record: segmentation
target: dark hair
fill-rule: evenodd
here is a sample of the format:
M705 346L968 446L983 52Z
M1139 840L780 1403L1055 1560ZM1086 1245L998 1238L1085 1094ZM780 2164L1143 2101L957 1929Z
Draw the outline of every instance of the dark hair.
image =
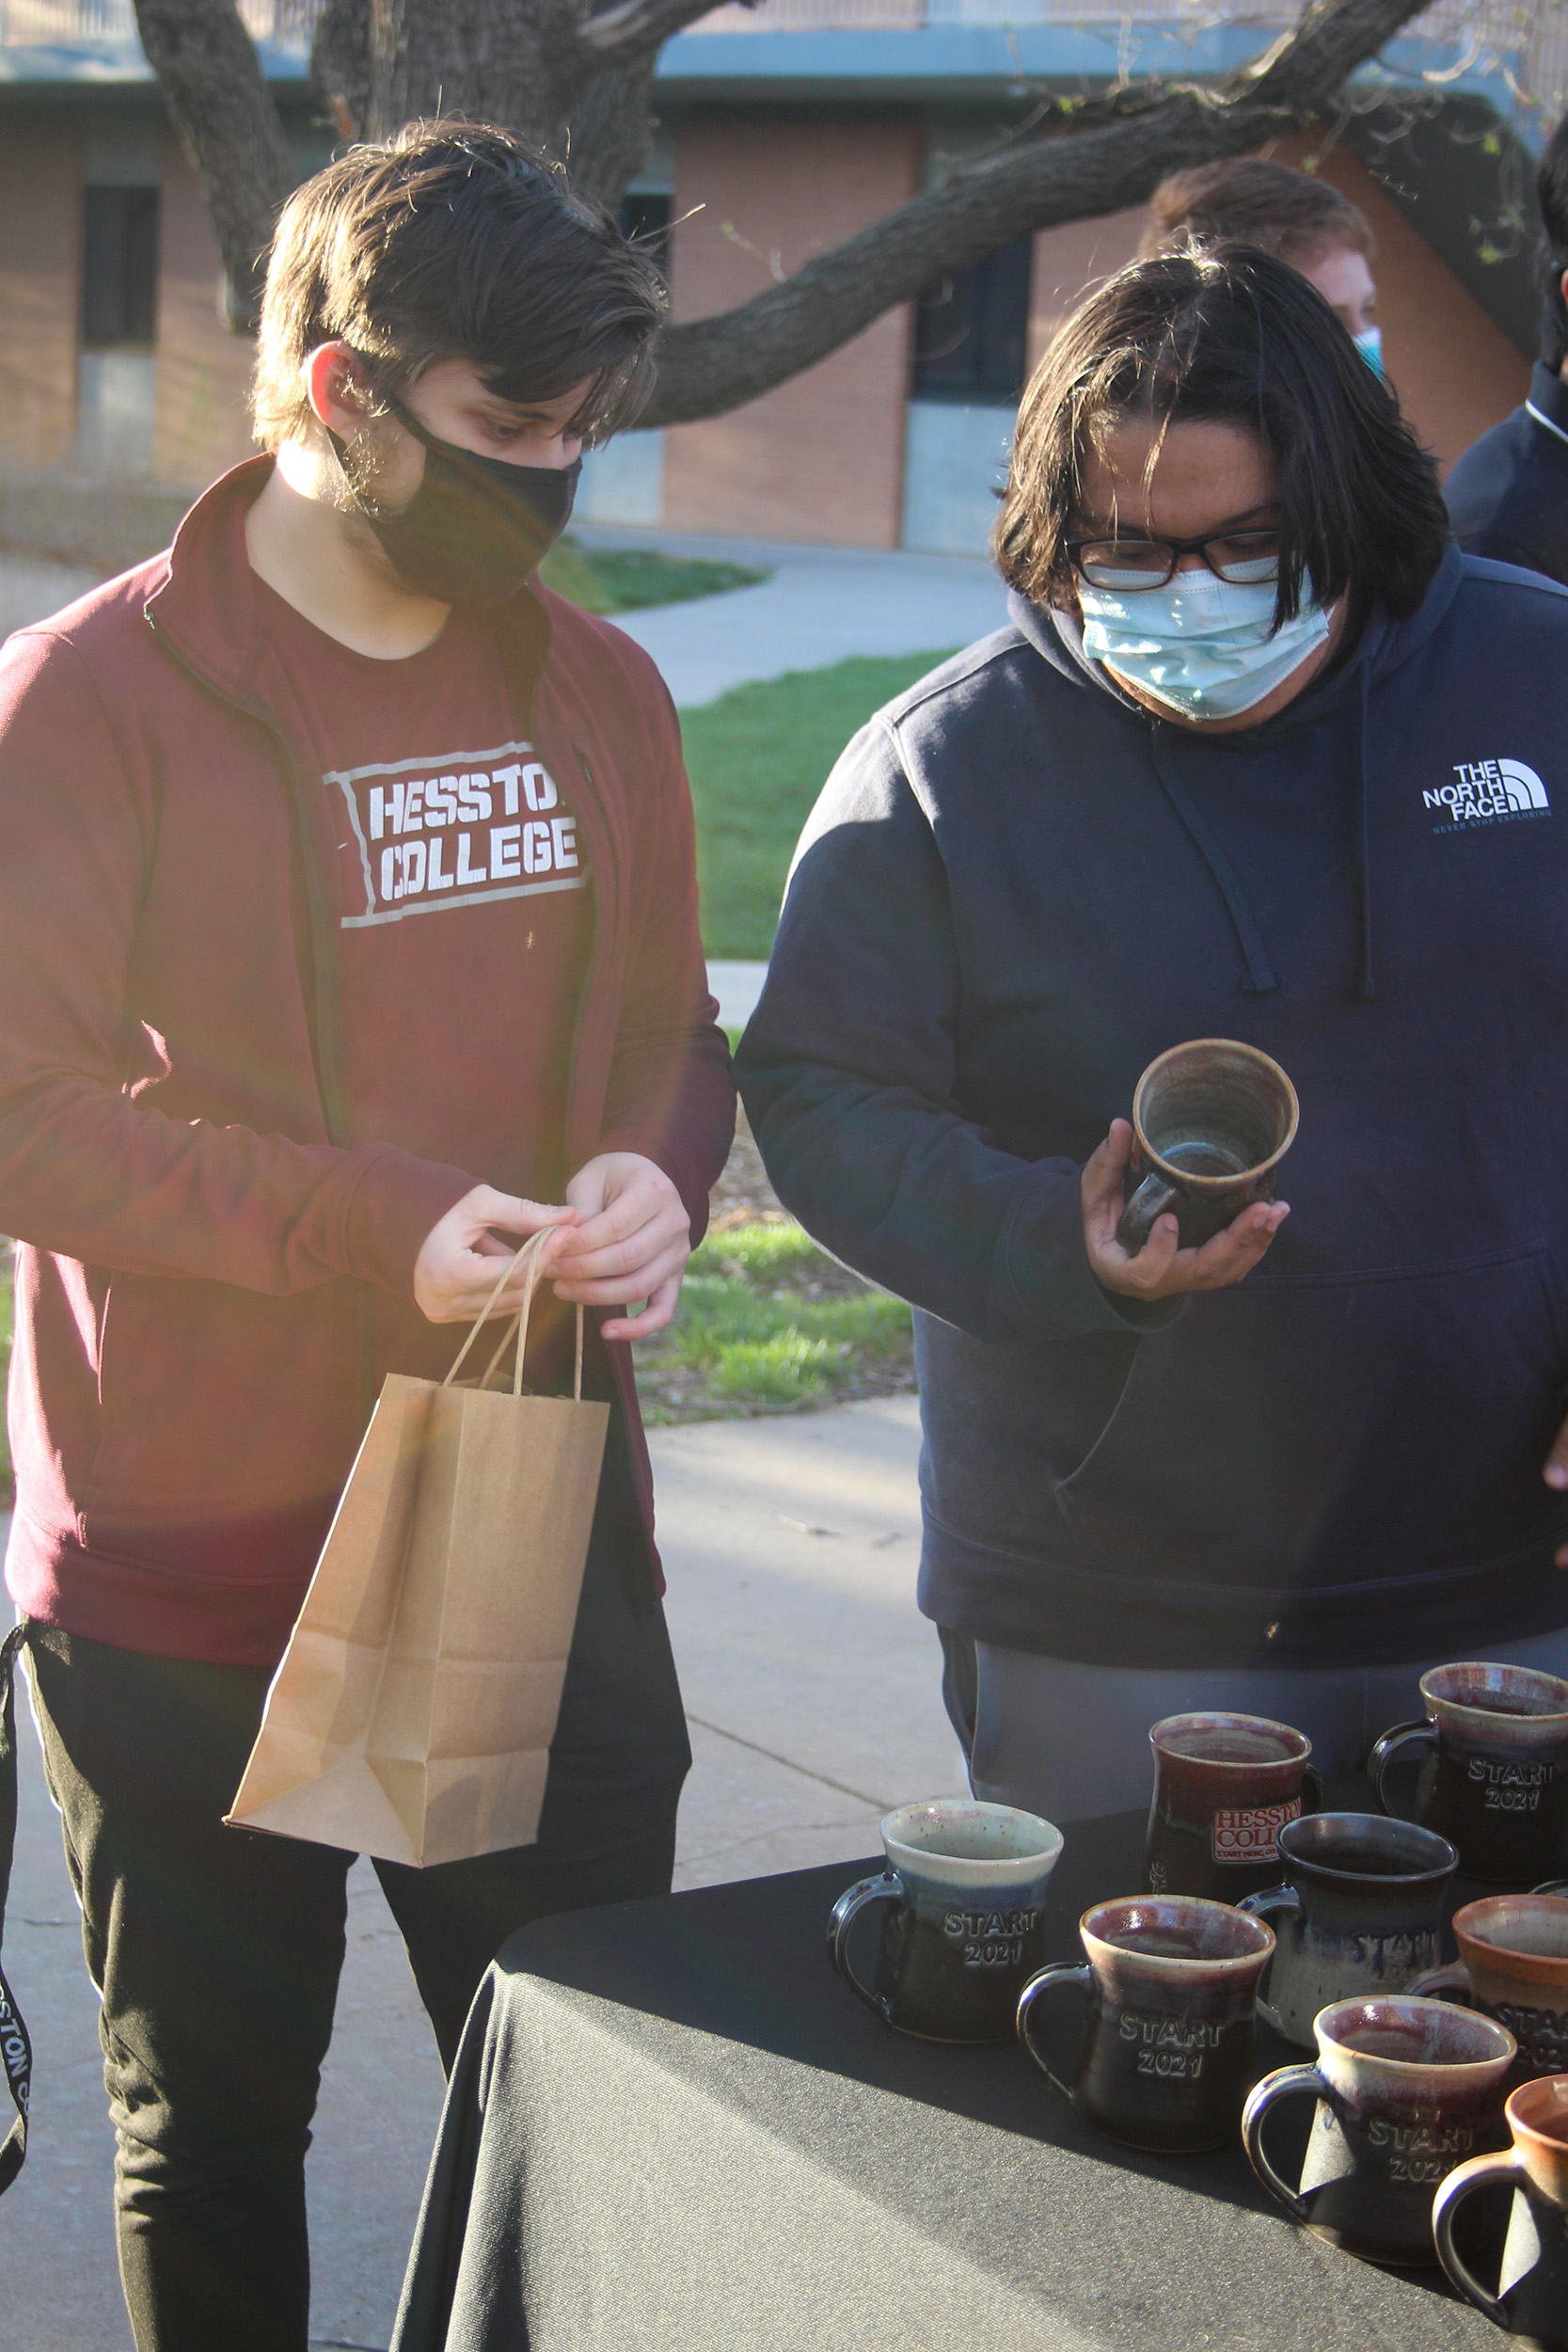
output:
M586 380L585 396L571 425L592 441L631 420L651 380L650 341L665 318L667 300L657 268L602 209L572 195L561 169L502 129L451 120L412 121L386 143L355 147L296 190L280 215L271 248L252 393L255 435L269 447L309 427L302 362L320 343L341 338L364 357L377 397L400 396L436 360L458 358L474 361L488 390L520 405L550 401Z
M1544 231L1540 253L1542 301L1540 356L1547 366L1558 372L1568 358L1568 305L1563 293L1563 278L1568 270L1568 116L1564 116L1545 146L1538 170L1536 187Z
M1356 205L1319 177L1270 161L1248 158L1209 164L1172 175L1159 185L1149 204L1149 222L1139 247L1139 258L1150 258L1193 245L1243 245L1268 252L1300 269L1329 251L1348 246L1370 256L1376 245L1370 224Z
M1085 463L1119 425L1133 420L1222 421L1255 433L1278 464L1282 515L1277 620L1297 613L1306 574L1317 596L1330 601L1350 587L1401 617L1417 610L1443 557L1449 529L1433 459L1417 441L1394 397L1366 364L1323 295L1290 266L1254 249L1178 254L1132 263L1091 293L1057 333L1023 396L994 548L1008 584L1037 604L1071 605L1076 590L1066 543L1077 519Z

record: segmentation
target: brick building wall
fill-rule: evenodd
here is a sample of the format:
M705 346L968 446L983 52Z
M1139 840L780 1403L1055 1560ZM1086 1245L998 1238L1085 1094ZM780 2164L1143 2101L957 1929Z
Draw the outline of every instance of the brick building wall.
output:
M252 451L245 403L254 346L249 337L231 334L217 311L222 263L200 186L172 132L165 150L160 230L157 412L154 466L158 477L181 486L202 486Z
M805 373L736 412L670 431L666 437L663 517L667 528L877 547L899 543L904 419L910 363L911 312L902 307ZM771 283L774 262L785 273L917 192L921 168L920 135L914 122L728 119L681 124L677 137L672 292L676 319L699 319L746 300Z
M0 464L19 471L68 463L74 446L82 195L82 140L76 128L47 118L35 123L8 121L0 146Z

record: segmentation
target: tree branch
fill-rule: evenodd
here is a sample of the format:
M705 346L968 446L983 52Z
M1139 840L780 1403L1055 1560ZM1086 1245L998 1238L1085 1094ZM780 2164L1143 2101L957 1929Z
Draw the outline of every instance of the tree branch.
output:
M594 72L610 64L622 64L657 53L665 40L713 10L715 0L612 0L612 5L587 18L580 25L577 42L585 72ZM758 0L741 0L741 6L755 7Z
M892 309L917 296L925 288L1023 235L1068 221L1098 216L1146 199L1163 178L1175 169L1252 151L1290 122L1324 108L1348 76L1421 8L1424 0L1312 0L1295 29L1240 72L1214 85L1164 86L1122 120L1037 140L1021 151L956 171L942 187L901 206L734 310L667 329L658 343L658 382L642 421L647 425L675 424L721 413L755 398L817 362Z
M295 173L277 108L267 88L256 49L231 0L136 0L137 24L144 51L161 85L171 118L206 198L226 271L230 323L242 327L253 326L264 279L261 265L278 212L294 184Z

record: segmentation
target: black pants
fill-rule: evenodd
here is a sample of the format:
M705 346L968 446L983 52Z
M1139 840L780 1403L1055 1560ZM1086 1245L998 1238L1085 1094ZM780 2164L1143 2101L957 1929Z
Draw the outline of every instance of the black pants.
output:
M309 2292L303 2167L344 1952L348 1853L221 1825L259 1725L269 1673L150 1658L34 1626L29 1661L50 1788L63 1818L67 1858L81 1903L87 1966L103 1998L101 2031L117 2145L116 2212L122 2283L140 2352L306 2352ZM663 1613L652 1591L616 1421L595 1519L537 1844L525 1850L423 1870L375 1863L449 2071L475 1989L497 1948L515 1928L554 1912L669 1891L679 1791L690 1756Z

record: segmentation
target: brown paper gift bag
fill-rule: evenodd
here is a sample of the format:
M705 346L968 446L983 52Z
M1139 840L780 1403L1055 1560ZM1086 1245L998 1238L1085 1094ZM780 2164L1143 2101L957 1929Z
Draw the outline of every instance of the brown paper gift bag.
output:
M524 1846L535 1840L601 1471L610 1407L581 1401L582 1314L578 1310L574 1399L524 1395L520 1377L542 1233L516 1253L443 1384L394 1374L386 1379L287 1649L270 1688L261 1724L228 1821L420 1867ZM476 1387L454 1378L515 1266L531 1250L524 1302ZM488 1385L515 1330L516 1363L510 1390Z

